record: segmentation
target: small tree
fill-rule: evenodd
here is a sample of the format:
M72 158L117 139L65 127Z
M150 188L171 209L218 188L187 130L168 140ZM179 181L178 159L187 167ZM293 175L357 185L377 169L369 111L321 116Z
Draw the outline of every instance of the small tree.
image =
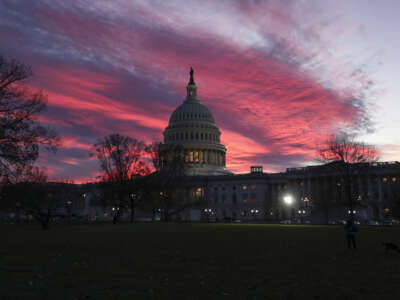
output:
M21 175L19 171L29 169L27 166L31 166L38 157L39 153L39 146L43 145L48 149L55 151L58 145L59 139L55 131L43 126L37 122L37 116L46 108L46 98L41 91L33 92L26 88L24 84L27 79L32 76L32 72L30 68L22 63L12 60L8 60L0 55L0 181L7 182L12 177L16 178Z
M337 173L341 180L345 190L345 202L350 211L350 218L354 220L355 197L353 194L353 179L360 174L360 172L369 167L371 163L372 163L378 160L376 148L370 145L357 141L354 135L350 135L345 133L340 134L332 137L327 141L325 146L319 150L317 161L324 163L326 167Z
M135 207L140 198L135 196L137 192L136 178L140 175L147 175L150 171L143 159L146 148L143 142L130 137L123 136L118 134L112 134L100 140L94 145L95 155L99 161L101 169L103 173L101 177L104 189L106 190L112 203L115 207L115 211L113 221L114 225L118 220L120 215L126 203L129 203L131 212L131 222L134 222L134 215Z

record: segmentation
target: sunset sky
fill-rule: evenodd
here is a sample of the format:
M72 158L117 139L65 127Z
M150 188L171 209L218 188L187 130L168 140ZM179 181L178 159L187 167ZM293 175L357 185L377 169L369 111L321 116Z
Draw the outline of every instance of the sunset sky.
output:
M211 110L222 133L222 142L227 148L227 168L235 172L248 172L250 165L263 165L266 172L284 171L288 167L297 167L309 164L315 156L315 151L327 137L344 126L363 128L360 139L378 146L382 161L400 160L399 110L400 92L399 21L400 1L297 0L265 1L189 1L77 0L2 0L0 4L0 55L17 59L33 67L34 75L27 83L31 89L42 89L48 96L48 108L39 121L55 128L62 138L62 146L56 154L42 152L38 164L47 167L51 179L72 179L77 182L94 181L98 173L98 162L89 156L92 145L99 138L112 133L119 133L149 142L162 140L162 132L168 124L170 114L184 100L190 67L194 67L199 99Z

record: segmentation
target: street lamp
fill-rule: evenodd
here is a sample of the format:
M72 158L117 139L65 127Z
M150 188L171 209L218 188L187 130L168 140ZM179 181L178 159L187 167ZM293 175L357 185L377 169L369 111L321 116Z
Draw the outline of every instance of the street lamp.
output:
M253 219L255 219L257 214L259 213L258 209L251 209L251 211L250 211L253 217Z
M293 197L291 195L287 195L283 197L284 203L289 206L293 203Z
M71 222L71 213L72 201L68 200L69 201L66 201L67 212L68 216L68 222Z
M291 196L293 195L285 195L283 198L283 200L284 202L287 207L289 220L291 220L291 207L294 201L293 197Z
M306 212L306 210L304 210L300 209L299 211L298 209L298 213L300 218L300 222L303 223L303 220L305 216Z
M211 208L206 208L205 210L204 208L205 215L206 213L207 221L208 223L209 221L209 216L213 213Z

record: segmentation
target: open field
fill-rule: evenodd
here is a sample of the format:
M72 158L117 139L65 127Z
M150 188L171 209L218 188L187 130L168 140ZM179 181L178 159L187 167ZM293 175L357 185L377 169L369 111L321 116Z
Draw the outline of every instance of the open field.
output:
M400 244L400 227L361 227L358 236L359 251L354 252L346 249L343 227L336 226L261 225L235 224L177 224L149 223L145 224L70 224L54 225L50 231L42 231L38 225L0 225L1 244L0 251L0 299L210 299L400 299L400 253L386 253L380 243L384 241L393 241Z

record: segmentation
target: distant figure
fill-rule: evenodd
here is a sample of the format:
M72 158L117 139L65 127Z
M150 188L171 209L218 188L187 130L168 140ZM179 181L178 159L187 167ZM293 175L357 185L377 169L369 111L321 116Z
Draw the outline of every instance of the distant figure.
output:
M357 249L356 245L355 234L356 234L358 230L356 226L352 220L348 220L346 223L345 228L346 237L348 249L354 248L352 249Z

